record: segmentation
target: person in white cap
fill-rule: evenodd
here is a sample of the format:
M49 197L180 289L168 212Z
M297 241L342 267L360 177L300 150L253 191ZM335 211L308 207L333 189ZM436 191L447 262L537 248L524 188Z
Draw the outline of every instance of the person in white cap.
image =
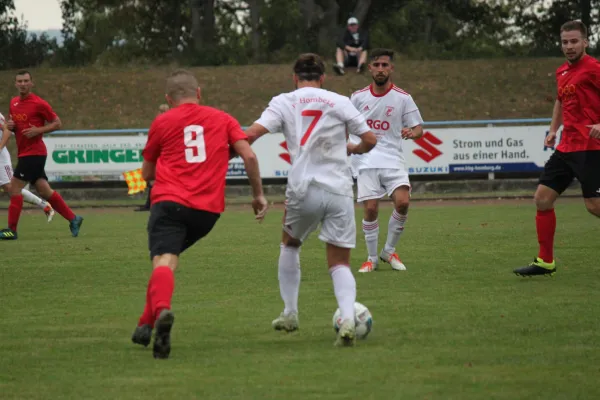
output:
M352 17L347 20L347 27L337 44L336 55L336 64L332 67L337 75L345 75L345 68L353 67L357 68L357 73L362 73L365 69L369 44L368 34L362 30L359 30L359 22L357 18Z

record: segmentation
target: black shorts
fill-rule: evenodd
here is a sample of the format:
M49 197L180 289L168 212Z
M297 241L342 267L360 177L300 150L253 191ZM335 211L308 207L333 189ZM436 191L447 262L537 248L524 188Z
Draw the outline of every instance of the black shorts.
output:
M585 198L600 198L600 151L595 150L593 151L582 151L565 153L559 151L555 151L545 165L544 170L540 178L539 183L552 189L560 194L566 190L575 178L580 182L583 196Z
M48 180L45 171L46 156L33 155L35 156L27 156L19 157L13 176L18 179L33 184L39 179Z
M148 232L149 247L151 259L156 256L166 254L170 254L179 255L188 248L200 239L207 235L212 229L219 218L220 214L190 208L174 202L165 201L156 203L150 208L150 215L147 228Z

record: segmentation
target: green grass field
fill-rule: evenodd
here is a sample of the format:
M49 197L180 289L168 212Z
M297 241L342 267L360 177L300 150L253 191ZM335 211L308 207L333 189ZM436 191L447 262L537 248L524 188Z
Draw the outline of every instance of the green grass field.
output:
M396 273L383 266L381 271L357 276L358 300L369 307L375 320L371 336L353 348L334 348L331 320L336 304L324 259L324 246L314 235L302 249L301 330L291 335L272 331L269 323L282 309L276 278L282 210L274 208L263 225L256 224L248 208L234 207L224 214L211 234L182 256L173 303L176 314L171 360L153 360L151 350L132 345L129 339L143 305L150 268L146 248L145 224L148 213L134 213L130 209L84 210L85 221L80 238L71 239L66 223L59 217L48 226L38 210L28 210L22 219L19 241L0 243L4 259L0 267L0 302L2 309L0 328L0 399L13 399L445 399L600 399L599 319L598 221L586 213L581 201L564 200L557 206L558 228L556 245L559 273L553 278L525 279L514 276L511 269L529 262L536 250L533 206L528 202L414 204L399 251L409 271ZM361 234L353 258L353 267L356 271L366 252ZM382 212L380 242L384 240L389 208Z

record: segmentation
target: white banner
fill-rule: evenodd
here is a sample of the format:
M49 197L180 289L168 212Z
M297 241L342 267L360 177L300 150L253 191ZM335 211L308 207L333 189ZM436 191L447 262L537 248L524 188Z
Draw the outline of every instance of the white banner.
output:
M427 129L423 137L415 141L410 140L403 142L408 172L414 175L460 173L503 172L525 172L541 170L554 150L543 145L547 130L546 126L516 126L514 127L493 127L438 129ZM48 157L46 172L51 180L122 179L121 173L141 167L142 157L141 153L147 137L141 136L48 137L44 139L48 148ZM263 137L253 144L253 148L259 160L262 178L286 178L289 167L289 154L282 134L271 134ZM237 158L230 161L227 179L245 178L245 169L241 159Z

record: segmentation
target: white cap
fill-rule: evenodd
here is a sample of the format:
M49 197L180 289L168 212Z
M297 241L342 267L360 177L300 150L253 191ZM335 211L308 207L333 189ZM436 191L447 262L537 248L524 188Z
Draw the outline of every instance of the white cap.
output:
M359 22L357 18L353 17L352 17L348 19L347 24L348 25L354 24L358 24Z

